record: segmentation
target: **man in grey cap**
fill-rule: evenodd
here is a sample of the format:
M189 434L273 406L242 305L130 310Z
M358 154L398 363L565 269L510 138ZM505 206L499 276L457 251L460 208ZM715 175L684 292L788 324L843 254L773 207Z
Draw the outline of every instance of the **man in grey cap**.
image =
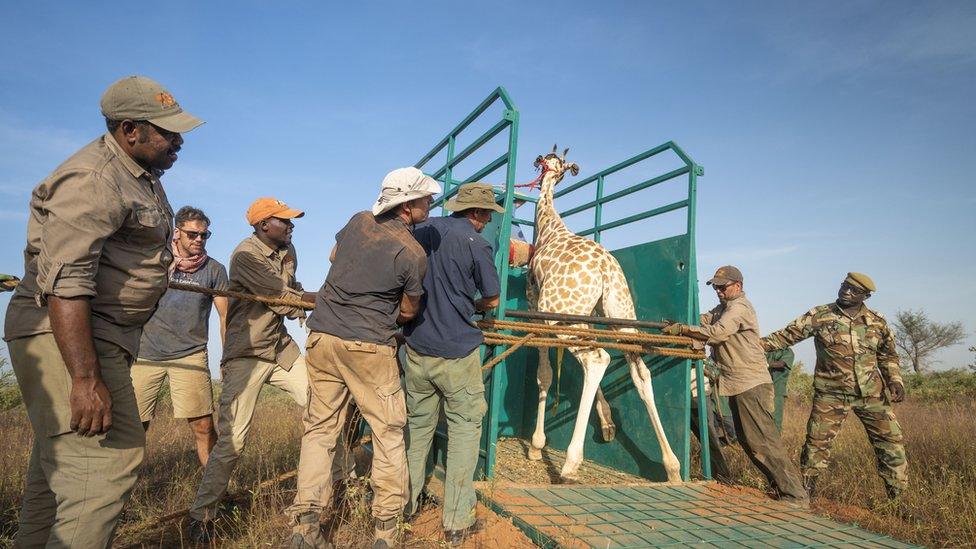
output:
M733 266L722 266L706 284L713 286L720 301L718 306L700 316L700 326L670 325L661 331L670 335L685 335L705 342L711 346L712 358L721 371L717 383L719 395L728 398L736 433L743 448L753 463L765 476L769 484L779 495L781 500L802 507L808 506L809 500L794 464L790 462L781 441L780 435L773 418L773 388L760 337L758 321L754 308L743 291L743 278L740 270Z
M103 95L100 106L109 131L75 153L34 189L30 203L24 276L7 309L4 335L35 436L14 546L109 547L116 522L133 487L144 453L145 433L140 420L130 376L130 366L138 350L142 330L167 287L167 272L173 259L169 245L172 238L173 213L158 177L172 166L183 143L182 134L204 123L183 110L169 92L150 78L133 76L114 83Z
M329 547L319 528L320 515L333 497L329 473L351 400L355 402L372 431L374 455L371 479L373 488L374 548L383 549L397 545L399 519L406 501L408 479L403 431L406 423L406 410L396 357L396 333L399 326L415 317L419 309L427 263L424 251L411 234L411 227L427 219L432 195L440 192L440 184L414 167L393 170L383 180L381 193L371 211L358 212L338 233L331 255L332 266L316 298L316 307L306 323L311 331L305 346L311 397L306 408L295 501L288 511L293 523L292 548Z
M500 286L491 246L480 234L491 220L492 212L505 212L498 204L492 186L484 183L471 183L460 186L456 197L444 204L444 209L455 212L450 216L432 218L414 227L414 235L427 254L427 271L423 282L424 294L419 315L404 328L407 345L405 374L409 437L407 455L410 483L409 514L419 510L419 500L425 481L428 457L441 406L445 413L449 438L442 525L447 543L457 545L478 528L475 515L476 497L472 482L479 455L483 416L487 409L481 370L480 348L484 334L470 321L475 312L490 310L498 305Z

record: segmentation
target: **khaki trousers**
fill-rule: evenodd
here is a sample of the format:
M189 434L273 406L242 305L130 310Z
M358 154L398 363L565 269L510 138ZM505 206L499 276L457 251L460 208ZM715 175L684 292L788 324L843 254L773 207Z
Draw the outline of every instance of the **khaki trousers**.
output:
M808 496L801 482L797 468L789 458L781 442L781 438L773 416L774 406L774 391L771 383L757 385L737 395L729 396L729 404L740 445L753 463L764 475L771 486L781 497L794 500L806 500Z
M145 434L140 421L130 377L131 357L119 346L96 339L95 344L102 378L112 397L112 426L107 434L84 438L71 432L69 399L71 380L52 333L10 340L8 347L12 364L24 399L34 436L18 530L14 543L15 547L60 547L103 548L111 545L117 521L137 479L137 471L144 457Z
M328 473L332 466L337 443L347 419L350 398L354 401L371 428L373 449L372 481L374 492L372 511L377 520L390 520L399 516L405 506L408 481L404 437L406 414L404 396L400 382L394 347L341 339L321 332L311 332L306 347L310 385L310 397L304 418L305 431L302 440L298 479L298 490L294 503L287 511L293 517L311 511L320 512L328 508L332 495L332 483Z
M245 446L260 392L265 383L281 389L288 393L300 406L305 407L308 400L308 378L304 358L300 356L288 371L275 363L254 357L247 357L229 360L222 367L222 382L223 390L220 396L217 426L218 440L210 454L196 498L189 513L192 518L203 521L213 519L217 505L226 493L231 474Z
M410 512L416 511L419 498L425 483L428 459L442 404L446 418L448 442L446 463L444 503L442 521L444 530L463 530L475 523L476 492L473 486L473 479L479 456L483 419L487 409L484 383L481 371L480 349L476 348L468 356L455 359L435 357L419 354L407 345L406 381L408 412L408 441L407 456L410 481Z

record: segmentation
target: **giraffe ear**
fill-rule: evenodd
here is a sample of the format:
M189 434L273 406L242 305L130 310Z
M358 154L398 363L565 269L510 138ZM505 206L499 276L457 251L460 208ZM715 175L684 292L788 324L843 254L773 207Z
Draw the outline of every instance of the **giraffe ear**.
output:
M568 168L572 174L574 176L578 175L580 169L578 165L575 163L569 163Z
M543 156L539 155L535 160L533 164L533 165L535 169L539 169L543 162Z

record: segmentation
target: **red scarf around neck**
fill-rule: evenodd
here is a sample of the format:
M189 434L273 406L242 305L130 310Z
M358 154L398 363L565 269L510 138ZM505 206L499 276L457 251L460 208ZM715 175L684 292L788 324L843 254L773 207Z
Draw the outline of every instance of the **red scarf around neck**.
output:
M174 257L174 266L175 270L186 273L193 273L197 271L204 265L207 260L208 256L205 252L201 254L188 256L185 257L180 255L178 241L178 237L174 235L172 243L172 249Z

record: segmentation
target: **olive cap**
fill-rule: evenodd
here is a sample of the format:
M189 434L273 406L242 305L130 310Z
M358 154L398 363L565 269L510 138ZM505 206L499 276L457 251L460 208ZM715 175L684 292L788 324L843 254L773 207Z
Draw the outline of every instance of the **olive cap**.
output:
M468 183L460 186L456 195L443 206L445 210L456 212L474 208L486 209L501 213L505 212L504 208L497 204L493 187L489 184L485 183Z
M101 112L109 120L119 120L147 121L168 131L178 133L188 132L205 123L184 110L169 91L156 81L144 76L129 76L114 83L105 91L101 99Z
M866 274L854 272L849 272L844 281L854 286L870 292L876 291L876 286L872 279Z
M719 267L712 278L707 281L706 285L712 285L723 286L735 282L743 282L743 277L741 271L734 266L728 265Z

